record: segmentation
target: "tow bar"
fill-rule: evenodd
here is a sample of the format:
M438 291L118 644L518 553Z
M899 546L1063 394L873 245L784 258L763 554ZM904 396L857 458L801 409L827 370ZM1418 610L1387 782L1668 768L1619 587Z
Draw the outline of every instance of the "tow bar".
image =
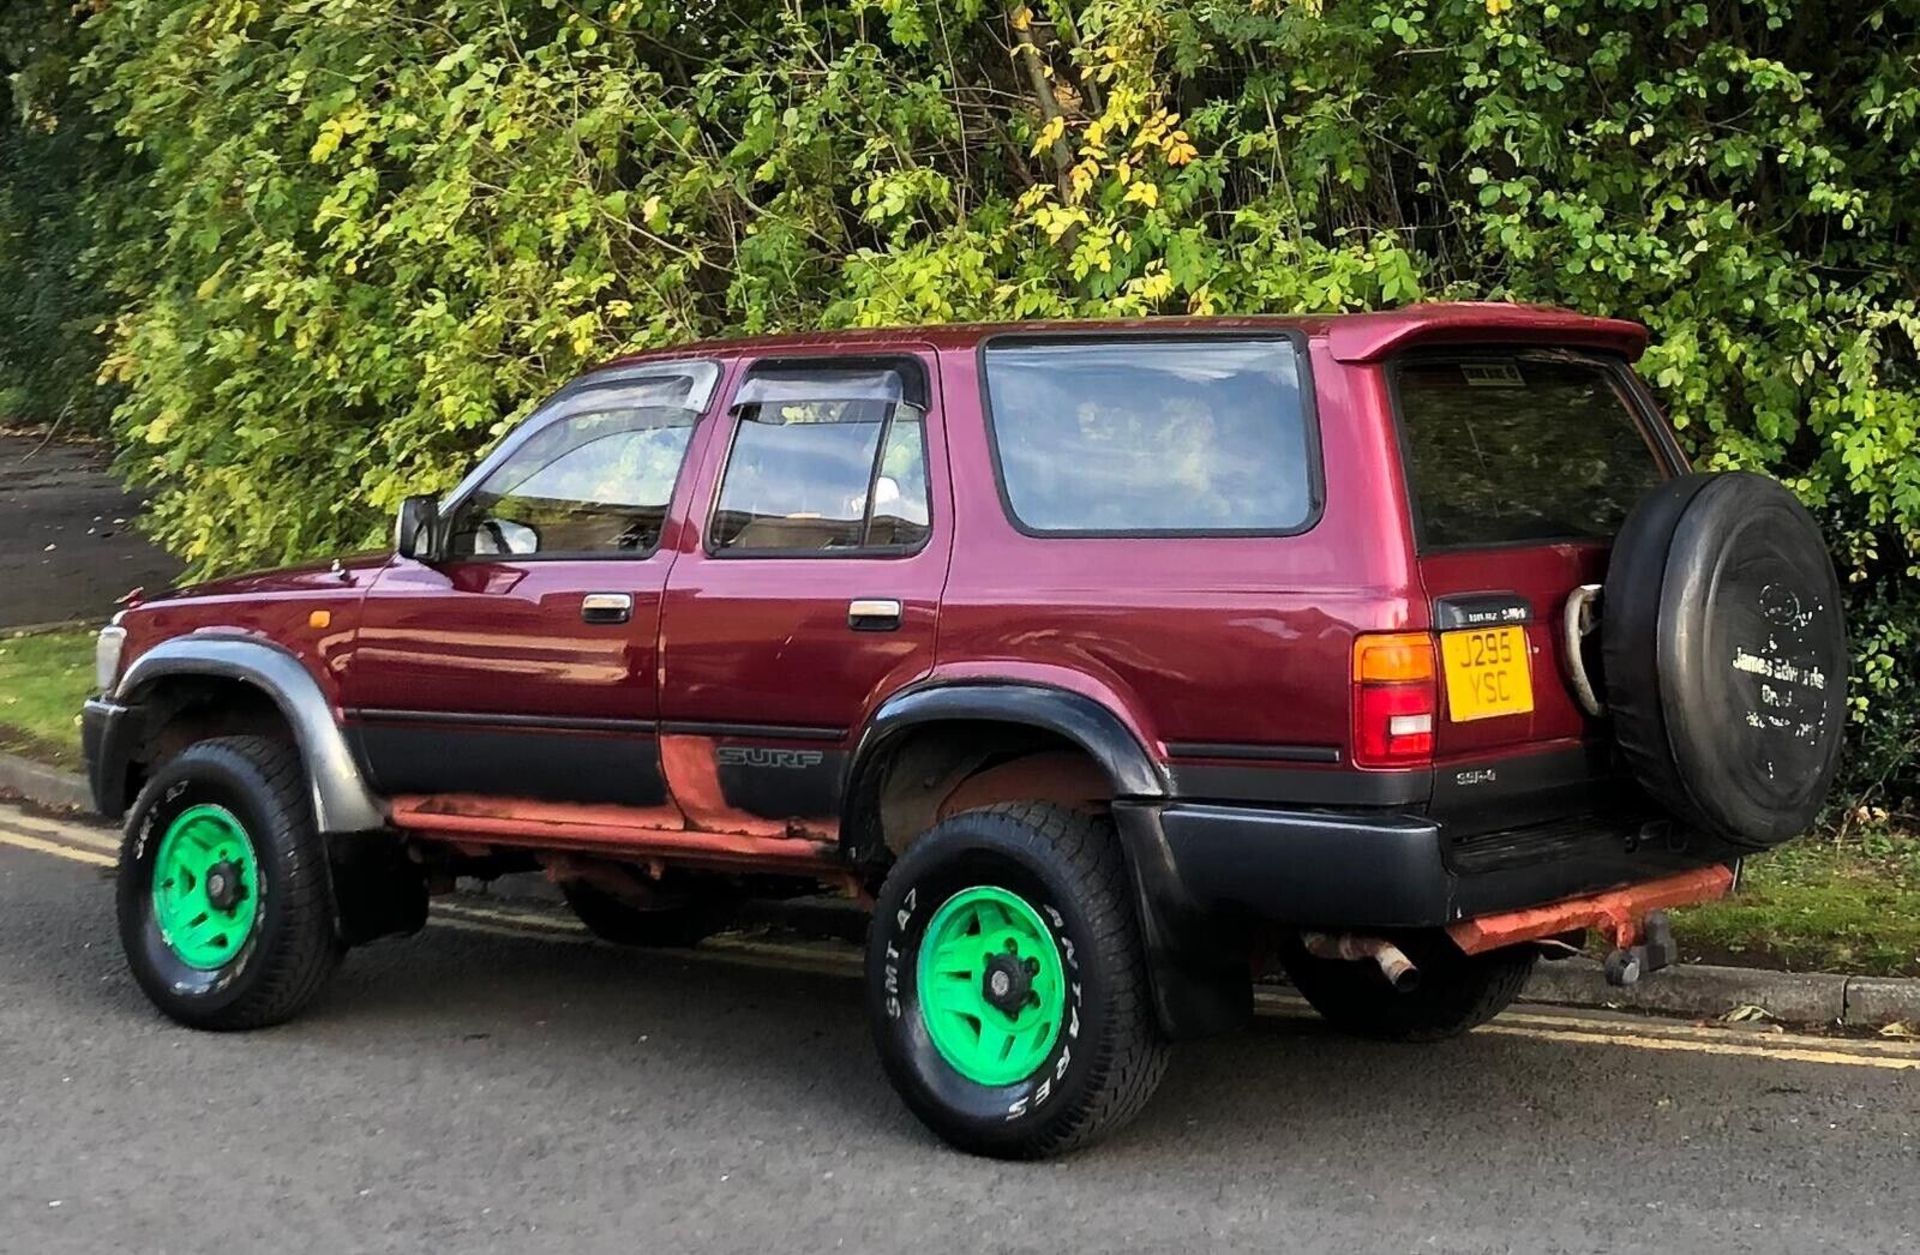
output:
M1621 987L1635 985L1641 977L1671 965L1678 957L1668 916L1665 911L1651 911L1646 916L1641 927L1642 939L1638 944L1616 947L1609 952L1603 964L1604 977L1610 985Z
M1729 866L1711 866L1616 890L1536 907L1460 921L1448 927L1448 934L1467 955L1589 929L1599 931L1613 943L1604 965L1606 980L1617 986L1632 985L1644 975L1670 965L1677 955L1665 908L1715 900L1725 895L1734 885L1735 873Z

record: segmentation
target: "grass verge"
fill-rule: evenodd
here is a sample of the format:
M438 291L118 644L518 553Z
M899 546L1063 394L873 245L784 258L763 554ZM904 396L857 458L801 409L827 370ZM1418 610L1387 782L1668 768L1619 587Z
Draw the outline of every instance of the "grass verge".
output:
M1726 900L1673 912L1676 937L1686 958L1744 966L1874 975L1920 976L1920 836L1896 833L1870 833L1839 840L1815 836L1747 860L1740 892Z
M0 749L70 770L82 769L79 717L80 706L92 687L94 630L86 629L19 635L0 635Z

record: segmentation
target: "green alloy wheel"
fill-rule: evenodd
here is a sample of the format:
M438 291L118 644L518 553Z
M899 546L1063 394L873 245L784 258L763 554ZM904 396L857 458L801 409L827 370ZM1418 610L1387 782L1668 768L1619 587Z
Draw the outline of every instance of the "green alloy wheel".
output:
M1056 944L1045 922L1025 900L1001 888L978 886L957 892L933 915L920 953L918 971L921 1010L928 1032L942 1057L965 1078L980 1085L1005 1085L1032 1075L1047 1059L1059 1038L1066 1008L1066 985Z
M204 971L217 969L235 958L253 932L262 891L257 854L244 828L231 812L218 805L198 804L179 813L167 826L155 856L152 887L154 919L168 948L187 966Z
M326 843L313 822L310 791L299 750L291 741L248 735L199 740L155 767L129 812L116 878L116 910L121 941L132 977L154 1005L181 1025L227 1031L257 1028L289 1020L316 997L345 948Z
M1110 818L1041 801L1020 801L967 810L942 820L915 838L888 871L875 901L866 963L867 1005L880 1062L903 1101L932 1131L961 1150L1004 1158L1035 1159L1084 1146L1124 1124L1147 1102L1163 1072L1168 1054L1155 1015L1126 862Z

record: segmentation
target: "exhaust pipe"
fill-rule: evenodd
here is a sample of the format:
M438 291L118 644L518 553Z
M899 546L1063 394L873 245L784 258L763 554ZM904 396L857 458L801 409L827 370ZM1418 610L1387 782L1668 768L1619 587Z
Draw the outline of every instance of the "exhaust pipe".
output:
M1302 932L1301 942L1309 954L1322 959L1350 961L1372 961L1377 965L1382 975L1396 992L1405 993L1413 991L1419 985L1419 972L1411 960L1394 944L1382 938L1315 932Z

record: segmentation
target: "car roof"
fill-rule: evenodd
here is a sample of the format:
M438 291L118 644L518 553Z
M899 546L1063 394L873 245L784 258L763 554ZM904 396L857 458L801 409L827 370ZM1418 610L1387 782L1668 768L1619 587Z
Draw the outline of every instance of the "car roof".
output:
M1324 341L1335 360L1358 363L1378 361L1409 348L1469 343L1535 345L1591 349L1638 359L1649 338L1644 326L1627 320L1585 315L1551 307L1494 302L1432 302L1375 312L1307 316L1163 317L1139 319L942 324L889 328L857 328L695 342L629 354L602 364L606 368L669 358L791 352L805 354L824 350L880 353L920 347L944 351L970 351L987 339L1003 336L1119 335L1165 333L1293 332Z

